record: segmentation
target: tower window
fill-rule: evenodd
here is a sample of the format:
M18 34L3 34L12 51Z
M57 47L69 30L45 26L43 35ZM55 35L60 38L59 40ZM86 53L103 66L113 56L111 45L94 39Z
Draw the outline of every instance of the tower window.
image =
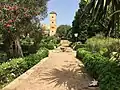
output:
M51 28L54 29L54 27Z
M52 18L54 18L53 15Z
M52 23L54 23L53 21Z

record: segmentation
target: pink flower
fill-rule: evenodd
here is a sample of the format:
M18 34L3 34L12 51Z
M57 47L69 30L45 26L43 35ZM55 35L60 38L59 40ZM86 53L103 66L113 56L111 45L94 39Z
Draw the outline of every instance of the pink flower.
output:
M12 20L7 21L10 23L11 23L14 21Z
M10 33L10 30L8 30L8 33Z
M9 27L13 26L10 24L6 24L5 26L9 28Z

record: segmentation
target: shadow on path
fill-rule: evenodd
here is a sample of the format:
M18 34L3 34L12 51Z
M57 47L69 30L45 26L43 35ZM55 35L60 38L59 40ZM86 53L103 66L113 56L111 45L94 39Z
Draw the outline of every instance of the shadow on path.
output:
M54 83L55 84L54 87L60 86L59 87L62 85L64 85L66 88L68 90L91 90L89 89L88 89L88 85L89 81L87 80L90 80L86 77L88 77L86 73L83 72L85 72L83 67L81 67L78 69L73 68L75 67L71 68L67 68L70 66L64 66L60 69L54 68L54 69L47 73L45 73L41 76L43 76L43 78L39 80L44 80L48 82L50 84Z

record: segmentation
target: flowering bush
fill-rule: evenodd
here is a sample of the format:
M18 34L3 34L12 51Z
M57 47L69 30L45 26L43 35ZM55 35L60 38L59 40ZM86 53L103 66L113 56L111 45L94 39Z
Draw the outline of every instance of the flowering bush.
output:
M40 12L40 8L44 5L42 4L45 4L45 1L41 0L39 0L36 2L33 0L28 0L30 1L26 0L4 0L0 2L0 23L3 29L4 27L5 31L6 29L8 33L15 31L19 25L18 23L22 21L23 19L32 18L34 16L39 15L41 11Z
M31 32L29 31L34 29L28 26L31 24L31 19L36 16L39 15L40 19L44 19L42 18L46 17L47 12L45 11L47 10L46 5L48 0L1 0L0 3L0 30L3 35L5 47L6 49L7 56L11 58L16 57L14 58L19 57L23 57L23 54L22 49L20 43L20 35L22 35L30 33Z

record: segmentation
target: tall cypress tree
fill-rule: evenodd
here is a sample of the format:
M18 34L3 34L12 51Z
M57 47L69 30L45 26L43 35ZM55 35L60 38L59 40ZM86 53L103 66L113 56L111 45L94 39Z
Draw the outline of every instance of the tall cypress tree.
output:
M86 41L87 37L87 33L86 24L87 24L85 19L83 19L87 17L85 16L87 15L81 16L83 14L85 6L86 6L87 2L83 0L81 0L80 4L79 2L79 7L78 11L77 11L72 24L73 28L72 27L72 32L73 36L72 34L74 41L75 39L75 38L74 34L77 33L78 33L78 35L77 40L82 42L83 43ZM81 17L82 17L82 18L81 19Z
M97 34L104 31L103 30L102 28L103 28L99 23L98 21L94 23L90 23L92 22L92 13L87 11L86 9L87 3L85 0L81 0L80 4L79 2L79 7L78 11L77 11L72 24L73 28L72 26L72 39L75 40L75 38L74 34L77 33L78 33L78 35L77 40L83 42L81 43L86 43L84 42L88 39L86 38L89 38L96 35Z

